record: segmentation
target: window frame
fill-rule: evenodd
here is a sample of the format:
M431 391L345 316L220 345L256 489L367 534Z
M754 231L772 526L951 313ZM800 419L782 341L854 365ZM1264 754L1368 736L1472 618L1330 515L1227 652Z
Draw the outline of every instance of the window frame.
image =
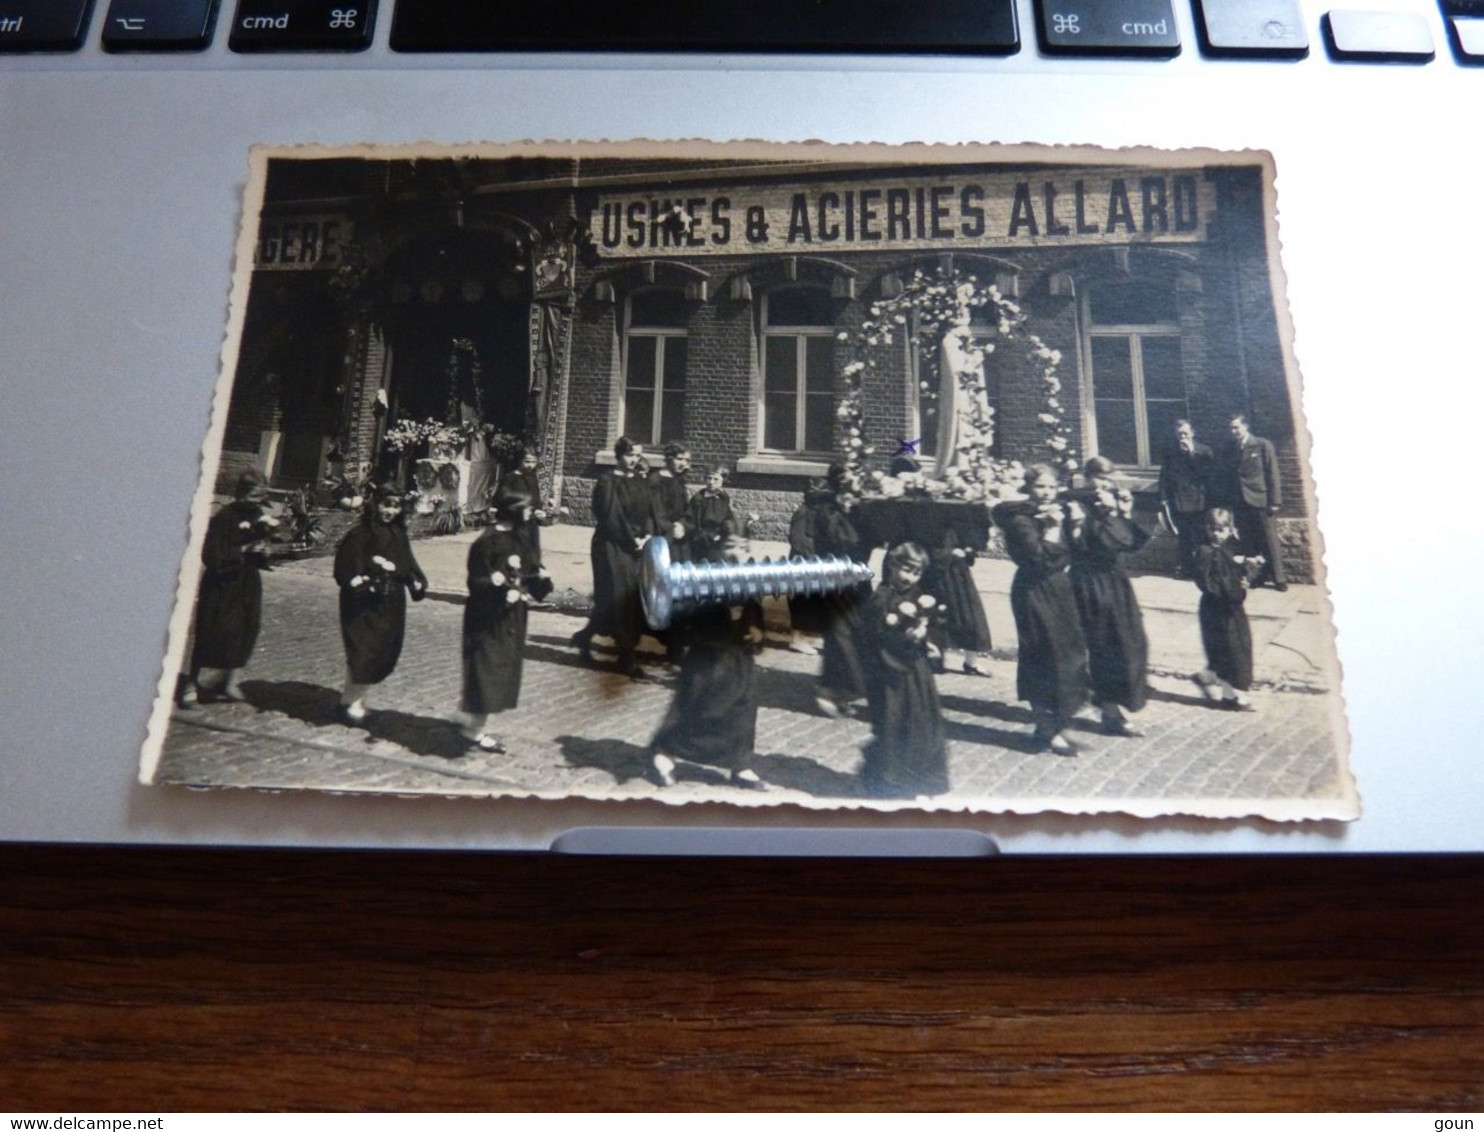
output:
M1150 436L1149 401L1146 390L1143 343L1148 338L1174 339L1179 345L1181 360L1181 387L1185 391L1184 372L1185 345L1182 326L1178 320L1146 323L1093 323L1090 288L1082 303L1083 347L1086 374L1084 404L1090 454L1101 454L1101 441L1097 409L1097 377L1093 345L1100 338L1128 342L1130 373L1130 398L1134 407L1135 463L1115 462L1119 468L1143 472L1158 469L1161 453L1155 450L1155 438ZM1179 416L1186 417L1189 413L1188 389L1181 399L1184 406ZM1156 402L1171 400L1167 398L1155 398Z
M808 284L797 284L775 288L763 295L760 313L757 398L758 454L776 457L832 457L834 453L834 403L838 394L838 378L834 370L833 344L838 332L836 325L774 324L770 322L772 301L776 295L789 291L807 291L831 299L829 288ZM794 394L795 400L794 437L796 446L792 448L768 448L767 371L770 339L794 339ZM823 395L809 392L807 362L809 339L822 339L830 344L830 386L828 393L831 405L831 435L828 447L820 449L802 447L807 438L808 397Z
M675 295L683 301L685 294L676 288L662 287L649 287L634 291L625 296L621 346L621 374L619 435L630 435L629 407L631 344L634 337L653 339L655 344L653 384L650 388L653 400L648 438L630 438L651 447L662 444L665 401L665 360L669 339L679 338L688 340L685 362L686 380L679 392L683 415L685 394L689 386L689 328L661 326L641 323L636 325L633 320L634 298L658 292Z

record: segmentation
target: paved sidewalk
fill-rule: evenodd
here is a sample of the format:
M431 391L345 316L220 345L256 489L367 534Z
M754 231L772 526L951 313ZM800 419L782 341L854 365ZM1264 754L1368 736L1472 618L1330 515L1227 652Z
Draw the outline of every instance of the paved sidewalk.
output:
M1317 586L1293 585L1285 594L1265 588L1250 592L1246 608L1253 631L1255 672L1259 686L1318 690L1333 688L1333 642L1328 628L1327 601ZM1157 673L1185 676L1206 666L1196 616L1199 592L1193 583L1151 575L1133 578L1151 644L1151 668ZM566 607L585 606L591 599L590 527L555 525L542 529L543 559L557 587L558 604ZM435 593L460 601L466 593L466 563L468 548L480 532L468 532L416 541L414 549ZM1015 568L1008 560L981 558L972 571L984 601L998 657L1013 658L1017 641L1008 595ZM328 557L289 563L278 570L330 577L332 562ZM769 630L780 635L788 629L785 604L769 602ZM787 557L787 544L754 540L752 550L754 557ZM879 573L880 552L872 560Z
M377 792L726 801L745 805L862 801L857 774L868 725L859 719L826 719L813 705L817 659L770 646L759 655L758 770L771 789L762 795L733 788L714 770L684 766L678 786L665 791L646 781L647 745L673 693L671 680L637 683L582 663L568 640L583 618L559 611L532 612L520 706L497 720L509 754L466 753L457 736L461 608L450 575L460 542L417 545L438 596L410 607L405 652L396 672L369 697L373 713L366 729L343 727L334 716L343 669L335 587L324 560L275 569L266 576L263 630L244 684L249 704L219 704L174 713L160 766L161 782ZM1334 697L1294 691L1259 690L1254 714L1221 711L1205 705L1187 679L1155 676L1152 702L1137 718L1144 738L1105 737L1086 719L1073 730L1084 751L1071 760L1031 750L1028 711L1014 699L1014 662L996 659L989 679L952 674L937 678L949 738L952 793L930 804L955 807L997 798L1002 806L1044 808L1050 798L1077 808L1108 809L1127 799L1178 809L1166 799L1330 798L1337 794ZM552 547L554 566L569 552Z

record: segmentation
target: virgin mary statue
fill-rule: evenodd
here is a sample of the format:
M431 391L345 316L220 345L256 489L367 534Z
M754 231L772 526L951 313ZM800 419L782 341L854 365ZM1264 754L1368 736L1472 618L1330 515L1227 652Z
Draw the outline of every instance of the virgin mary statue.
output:
M987 451L993 440L992 410L989 404L984 367L984 356L994 349L991 343L975 343L969 314L966 310L943 334L939 344L938 363L939 376L938 405L939 428L937 439L935 476L941 480L953 468L967 470L971 465L970 450L981 446Z

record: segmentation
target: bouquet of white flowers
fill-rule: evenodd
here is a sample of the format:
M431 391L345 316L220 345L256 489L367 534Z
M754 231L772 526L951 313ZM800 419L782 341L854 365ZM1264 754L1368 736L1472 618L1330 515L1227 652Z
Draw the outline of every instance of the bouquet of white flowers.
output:
M921 594L915 598L902 600L891 604L885 616L885 625L915 642L926 642L931 632L943 615L942 606L932 594Z

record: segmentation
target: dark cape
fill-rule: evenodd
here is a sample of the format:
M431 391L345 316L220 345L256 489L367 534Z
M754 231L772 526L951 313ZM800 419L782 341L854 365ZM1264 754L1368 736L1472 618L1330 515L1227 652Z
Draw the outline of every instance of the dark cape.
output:
M865 747L861 775L866 792L873 797L910 797L943 793L949 789L945 729L925 642L911 640L901 626L888 624L886 619L903 602L920 600L921 592L917 587L895 594L888 585L880 586L865 605L860 620L861 649L865 670L872 738Z
M1225 545L1219 547L1206 544L1195 551L1195 581L1201 592L1198 617L1209 669L1234 688L1244 691L1251 689L1253 677L1253 647L1250 626L1244 607L1248 588L1242 584L1248 572L1235 561L1231 552Z
M650 746L684 760L734 770L748 770L754 753L758 704L754 655L745 638L749 626L761 625L761 608L753 603L739 608L740 616L733 616L733 608L722 605L703 606L676 627L687 649L682 660L674 698Z
M514 708L518 702L523 670L523 651L527 630L528 609L525 600L509 601L509 593L521 594L523 580L534 575L538 567L525 552L518 532L487 527L469 548L468 561L469 598L464 610L462 636L463 682L463 710L484 715ZM506 577L506 584L496 586L491 577L497 570ZM511 565L512 556L519 565Z
M1087 652L1068 572L1069 554L1065 525L1061 542L1047 542L1043 525L1035 518L1036 505L1028 501L997 505L993 513L994 522L1003 530L1007 551L1018 567L1011 586L1011 603L1018 635L1017 697L1060 721L1067 721L1087 702Z
M735 519L729 496L724 490L713 492L708 486L691 497L685 518L692 561L723 561L727 539L737 533Z
M649 473L648 480L655 532L669 539L671 561L691 561L691 547L692 531L687 518L689 499L684 477L672 474L668 469L657 469ZM677 540L672 533L672 526L677 523L683 524L686 536Z
M261 524L263 510L259 503L236 501L225 506L209 522L202 550L204 570L198 592L195 635L190 668L193 674L203 668L236 669L246 665L254 649L261 625L262 599L261 571L267 568L266 556L246 548L267 536Z
M591 545L594 580L594 605L591 626L593 633L612 637L620 654L633 652L643 632L643 615L639 592L641 551L635 547L635 538L645 538L654 533L652 504L649 486L644 476L619 470L599 478L593 493L593 512L596 525Z
M405 528L400 522L385 524L370 512L342 538L334 562L334 578L340 587L339 614L350 679L356 684L377 684L392 674L402 651L406 622L407 592L417 601L426 595L428 581L415 560ZM389 575L371 561L378 556L394 563L395 570ZM349 584L357 575L372 579L355 588Z
M931 561L922 588L940 599L944 613L939 644L973 653L987 653L992 647L992 638L982 599L972 576L972 568L977 554L972 548L963 546L951 527L945 530L942 545L931 551Z
M822 666L819 683L825 693L839 702L848 702L866 693L857 637L862 607L869 598L869 582L857 587L816 597L789 600L792 626L797 630L823 633ZM870 553L858 531L832 491L811 491L791 522L790 536L791 554L809 556L837 556L863 562Z
M1079 536L1073 541L1070 579L1088 651L1091 683L1094 702L1118 704L1131 711L1140 711L1146 704L1149 647L1140 608L1121 560L1124 554L1135 552L1147 542L1148 535L1128 519L1112 514L1100 514L1090 506Z

